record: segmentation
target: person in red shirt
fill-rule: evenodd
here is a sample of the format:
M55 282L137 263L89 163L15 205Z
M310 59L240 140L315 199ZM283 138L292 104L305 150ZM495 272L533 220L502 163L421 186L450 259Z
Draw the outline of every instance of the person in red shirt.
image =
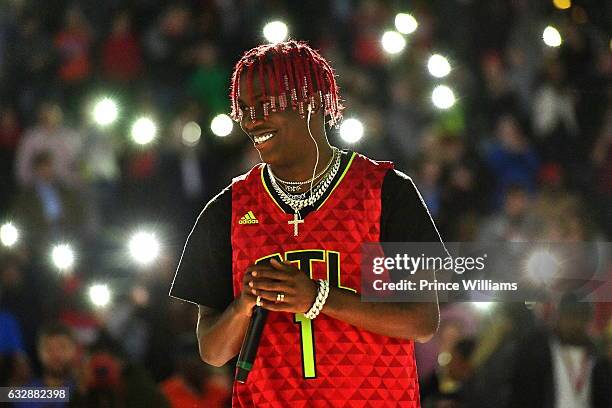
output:
M61 31L55 37L55 46L59 55L61 60L58 73L59 78L67 85L76 85L88 79L92 71L90 48L92 44L92 37L85 17L80 9L75 7L69 9L66 14L66 20L65 25Z
M131 20L128 12L123 12L115 15L112 25L111 33L102 46L102 62L104 74L106 78L116 82L126 83L137 78L142 70L142 55L141 48L131 28Z
M0 198L0 212L4 212L9 204L8 197L12 197L15 193L16 189L16 185L14 171L16 152L17 147L21 137L22 129L19 123L15 109L10 106L0 106Z
M173 408L192 407L222 408L227 406L231 398L231 384L225 370L203 365L199 357L196 345L188 345L180 350L176 359L175 368L175 374L162 382L159 387Z
M423 201L411 179L387 162L375 161L354 152L341 150L328 144L324 125L338 125L343 110L333 69L319 53L303 42L292 41L259 46L245 53L233 70L231 99L233 116L254 144L262 161L210 201L200 215L187 242L169 295L199 304L198 338L201 357L205 362L219 367L238 355L254 305L270 311L247 383L234 382L232 406L257 407L387 406L420 407L413 341L427 341L436 331L439 318L437 302L389 303L365 303L360 300L362 242L436 242L444 246Z

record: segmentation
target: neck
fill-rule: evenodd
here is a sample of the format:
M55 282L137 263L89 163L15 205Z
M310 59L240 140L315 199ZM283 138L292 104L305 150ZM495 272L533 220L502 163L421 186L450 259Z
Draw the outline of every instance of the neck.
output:
M287 181L304 181L313 177L313 169L315 174L324 169L332 158L332 146L326 141L323 143L319 143L319 159L315 169L314 169L317 158L316 150L314 146L309 151L304 154L302 159L286 165L271 165L271 168L275 175L280 178Z

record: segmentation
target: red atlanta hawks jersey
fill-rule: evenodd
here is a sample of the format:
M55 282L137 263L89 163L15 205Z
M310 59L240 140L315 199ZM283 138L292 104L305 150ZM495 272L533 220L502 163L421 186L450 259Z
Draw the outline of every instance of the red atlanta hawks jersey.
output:
M375 334L321 314L312 321L300 314L270 311L252 370L246 383L234 383L233 406L245 407L420 407L413 342ZM235 179L232 185L232 221L231 228L233 289L235 298L239 295L246 267L267 258L279 256L288 261L315 279L328 279L332 286L355 292L360 288L360 249L363 242L377 242L380 236L381 188L384 176L393 165L388 162L376 162L353 152L349 162L331 188L331 192L298 226L298 235L294 236L294 226L287 223L295 218L276 197L266 180L264 164L257 165L246 174Z

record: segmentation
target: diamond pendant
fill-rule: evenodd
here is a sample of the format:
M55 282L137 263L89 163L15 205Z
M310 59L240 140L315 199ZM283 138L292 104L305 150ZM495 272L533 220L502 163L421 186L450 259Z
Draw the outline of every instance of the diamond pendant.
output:
M299 232L298 228L299 224L303 224L305 220L301 219L300 220L299 213L295 211L293 220L291 220L287 222L289 225L293 225L294 231L294 236L298 236Z
M286 185L285 186L286 190L289 192L299 192L301 188L300 186Z

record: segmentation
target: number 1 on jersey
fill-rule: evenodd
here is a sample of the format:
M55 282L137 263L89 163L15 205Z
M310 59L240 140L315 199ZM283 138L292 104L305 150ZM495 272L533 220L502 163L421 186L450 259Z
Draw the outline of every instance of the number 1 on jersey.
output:
M299 268L312 278L312 261L325 262L327 267L326 277L331 287L336 287L342 289L351 291L356 293L356 290L342 285L340 277L341 273L340 268L340 253L336 251L326 250L300 250L296 251L285 252L285 256L287 260L297 262ZM313 321L305 317L303 313L299 313L294 315L294 322L300 324L300 330L303 370L303 374L306 379L316 378L314 328Z
M307 318L301 313L296 313L294 318L295 322L300 324L301 331L300 329L301 344L303 368L304 378L316 378L314 347L314 338L313 321Z

